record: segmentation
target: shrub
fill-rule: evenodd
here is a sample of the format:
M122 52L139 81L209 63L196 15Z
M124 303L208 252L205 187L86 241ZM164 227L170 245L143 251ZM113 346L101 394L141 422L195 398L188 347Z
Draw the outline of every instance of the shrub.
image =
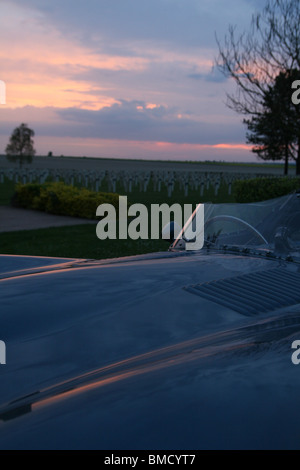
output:
M244 203L261 201L279 197L290 193L300 188L300 178L298 177L293 178L285 177L274 177L268 178L265 177L261 178L256 178L245 180L238 180L233 183L233 192L236 202L240 203Z
M80 188L68 186L61 182L50 182L42 184L18 184L14 195L12 199L12 204L16 206L43 211L54 214L92 219L96 219L96 210L99 204L107 203L111 204L118 210L119 195L114 193L108 193L91 191L84 188Z

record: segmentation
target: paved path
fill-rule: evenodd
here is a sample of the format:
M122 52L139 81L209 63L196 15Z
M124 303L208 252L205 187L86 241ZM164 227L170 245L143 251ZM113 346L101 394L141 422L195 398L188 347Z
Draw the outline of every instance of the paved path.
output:
M96 220L94 221L86 219L55 215L42 212L24 209L5 206L0 206L0 232L4 232L35 229L42 228L88 224L97 224Z

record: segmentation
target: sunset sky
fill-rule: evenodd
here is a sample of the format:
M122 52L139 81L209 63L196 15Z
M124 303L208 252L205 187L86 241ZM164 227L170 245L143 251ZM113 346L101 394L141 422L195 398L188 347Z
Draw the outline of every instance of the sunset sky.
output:
M218 53L215 34L222 40L230 24L237 25L239 32L247 29L253 12L264 5L262 1L254 0L0 0L0 22L1 56L0 79L6 83L6 105L0 105L0 153L4 153L11 131L23 121L35 131L35 146L38 154L65 155L192 160L213 160L257 161L245 143L245 129L241 117L226 107L226 93L234 89L234 84L222 76L213 66Z

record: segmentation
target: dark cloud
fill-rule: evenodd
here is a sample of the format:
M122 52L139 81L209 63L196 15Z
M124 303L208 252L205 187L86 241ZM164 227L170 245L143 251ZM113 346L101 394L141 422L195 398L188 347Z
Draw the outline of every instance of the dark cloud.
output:
M191 73L186 76L191 79L215 83L223 83L225 82L229 79L223 75L217 68L213 68L210 72L205 74L203 73Z
M90 137L105 139L115 139L141 141L156 141L178 143L203 144L212 145L220 143L228 143L244 139L244 131L242 126L235 128L229 124L220 126L220 122L214 124L196 120L191 118L179 117L176 109L169 109L163 106L152 109L147 109L146 104L140 101L122 101L118 104L96 111L73 108L58 110L57 113L64 123L63 135L65 135L65 127L71 128L71 136Z
M74 108L53 108L49 107L42 109L31 106L5 111L5 121L3 109L0 113L1 124L0 129L0 135L10 135L13 129L22 122L26 122L35 132L37 138L41 136L56 137L113 139L126 141L145 141L212 145L223 143L243 142L245 138L245 128L238 120L236 125L232 125L231 121L225 124L219 121L209 122L197 119L188 112L179 119L178 109L161 106L151 109L147 107L147 103L140 101L132 101L120 100L120 102L110 107L105 107L97 111Z

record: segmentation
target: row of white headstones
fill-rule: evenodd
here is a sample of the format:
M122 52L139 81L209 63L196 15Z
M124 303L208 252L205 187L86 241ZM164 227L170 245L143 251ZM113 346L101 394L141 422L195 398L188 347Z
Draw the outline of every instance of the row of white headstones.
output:
M49 179L52 181L63 181L67 184L72 185L77 184L95 191L99 191L104 180L108 183L108 190L111 192L117 192L117 187L122 187L126 193L132 192L134 188L138 188L142 192L146 192L151 180L153 183L153 190L160 192L164 186L167 190L168 198L172 195L176 183L179 183L180 190L187 196L190 190L198 190L201 197L205 190L209 190L213 186L215 196L218 195L221 184L226 184L228 195L232 194L232 185L235 180L243 180L256 177L265 176L260 174L232 173L203 172L197 171L193 172L169 171L129 172L125 171L98 171L58 170L6 169L0 167L0 184L4 182L6 176L12 181L24 184L33 182L44 183Z

